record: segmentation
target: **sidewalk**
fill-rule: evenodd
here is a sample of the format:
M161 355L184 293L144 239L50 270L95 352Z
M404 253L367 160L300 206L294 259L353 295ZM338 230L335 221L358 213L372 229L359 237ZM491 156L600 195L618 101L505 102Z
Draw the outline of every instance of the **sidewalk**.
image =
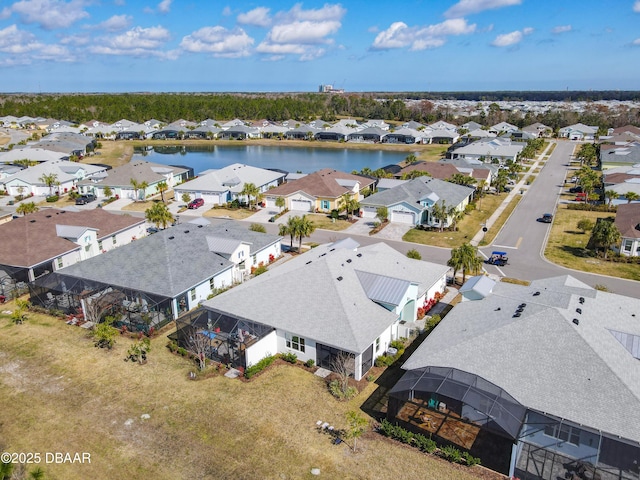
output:
M486 228L490 229L516 195L525 194L528 188L526 184L527 179L532 176L534 171L547 153L553 142L550 142L542 153L538 155L538 157L534 163L530 166L529 170L525 173L520 181L513 187L511 191L503 201L488 219L485 223ZM472 245L477 247L485 236L485 233L481 228L474 236L470 243Z

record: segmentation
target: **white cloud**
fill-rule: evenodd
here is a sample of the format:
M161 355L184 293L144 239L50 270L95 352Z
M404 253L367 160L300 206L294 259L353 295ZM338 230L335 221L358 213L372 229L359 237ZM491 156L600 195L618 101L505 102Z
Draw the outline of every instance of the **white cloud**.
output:
M446 18L458 18L477 13L487 10L494 9L521 4L521 0L461 0L443 13Z
M54 60L57 62L68 62L76 60L71 54L67 47L56 44L46 44L38 41L35 35L30 32L18 29L15 24L0 30L0 52L16 57L11 57L2 59L2 64L7 65L31 64L35 60Z
M108 55L152 56L164 57L165 53L160 50L164 43L170 39L170 34L168 30L160 26L146 28L136 27L124 33L114 36L97 38L95 42L89 49L90 53Z
M104 30L110 32L114 32L124 30L130 26L132 21L132 17L127 15L114 15L108 19L96 25L95 28Z
M557 26L552 29L552 33L557 34L568 32L572 31L572 26L570 25L564 25L562 26Z
M172 1L173 0L163 0L158 4L157 8L160 13L169 13Z
M238 14L237 20L239 24L254 25L254 26L265 27L269 26L271 23L270 13L270 9L265 7L258 7L245 13Z
M85 0L73 0L69 1L57 0L21 0L11 5L11 11L19 15L22 21L26 23L36 23L46 30L52 30L62 28L67 28L77 21L90 16L85 10Z
M37 41L35 35L27 31L18 29L16 25L14 24L0 30L0 52L15 54L22 54L34 51L42 47L41 43Z
M441 23L422 27L410 27L403 22L395 22L386 30L379 33L376 37L371 48L375 50L381 50L410 47L411 50L422 50L430 48L436 48L444 45L448 36L461 35L473 33L476 29L476 24L468 25L465 19L449 19Z
M640 38L635 39L632 43L632 45L636 46L640 46Z
M342 25L341 21L347 11L339 4L326 4L320 9L304 10L301 4L296 4L288 11L279 12L272 17L273 26L265 38L255 50L259 53L272 54L271 58L287 55L299 55L299 59L305 61L316 59L326 54L325 46L334 45L335 41L331 36L336 34L340 29Z
M0 20L2 20L6 19L10 17L12 13L11 9L8 7L6 7L1 10L0 11Z
M179 46L185 51L195 53L211 53L215 56L220 57L241 57L249 55L250 49L254 42L254 39L248 36L245 31L240 28L229 30L220 26L204 27L183 38Z
M528 27L520 31L516 31L505 34L498 35L491 44L492 46L499 47L506 47L515 45L521 42L525 35L531 34L535 29Z
M60 45L45 45L40 49L33 55L34 58L40 60L50 60L58 62L71 62L75 60L75 58L70 52L67 48Z
M91 36L88 34L78 34L76 35L71 35L65 36L60 39L60 43L64 45L81 46L88 45L91 41Z
M634 3L633 7L633 11L637 13L640 13L640 0L636 0Z

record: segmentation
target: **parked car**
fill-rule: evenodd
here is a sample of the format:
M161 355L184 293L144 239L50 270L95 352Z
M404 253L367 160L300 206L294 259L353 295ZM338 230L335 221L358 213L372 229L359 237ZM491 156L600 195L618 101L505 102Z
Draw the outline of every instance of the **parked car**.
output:
M148 227L146 230L149 235L160 232L159 231L159 229L155 227Z
M578 177L576 176L572 176L570 180L570 182L575 183L578 181Z
M271 223L274 223L276 221L276 217L275 216L271 216L273 217L270 217L268 221Z
M75 204L78 205L84 205L93 201L96 200L96 196L93 194L85 194L76 198Z
M586 194L587 193L577 193L575 200L576 201L581 202L579 201L586 202L587 199Z
M537 219L538 222L547 223L552 223L553 219L553 215L549 213L544 213L543 216Z
M196 209L204 205L204 200L201 198L196 198L189 203L188 206L189 209Z
M508 257L506 252L494 251L491 255L486 261L486 263L493 265L499 266L503 266L507 265L508 261Z
M569 189L569 193L582 193L583 191L583 187L581 186L577 186Z

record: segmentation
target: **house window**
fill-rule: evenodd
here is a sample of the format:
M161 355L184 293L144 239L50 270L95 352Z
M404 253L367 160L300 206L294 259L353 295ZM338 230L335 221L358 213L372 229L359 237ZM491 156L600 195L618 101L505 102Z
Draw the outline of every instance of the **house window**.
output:
M286 344L287 348L290 348L301 352L305 352L305 339L298 336L293 336L287 333L285 336L286 340Z
M210 286L210 290L213 292L215 289L214 277L213 279L212 277L209 281Z
M192 288L190 292L191 300L194 301L196 300L196 289L194 288L193 290Z
M557 439L563 442L567 442L573 445L578 446L580 445L580 431L568 425L564 424L559 425L557 424L545 426L544 433L546 435Z
M376 337L375 346L375 351L377 352L379 350L380 346L380 337L378 337L377 339Z
M57 260L57 267L59 268L63 268L63 261L62 257L59 257Z
M115 234L113 237L112 235L112 241L113 245L116 245L117 241Z
M255 265L257 262L257 255L253 255L252 259L252 263Z
M623 251L626 253L630 253L632 249L633 241L634 240L628 239L623 241Z
M89 245L86 245L85 248L85 252L90 252L91 247L90 243Z
M101 252L103 249L103 243L100 239L100 241L98 241L98 248Z
M330 201L326 200L322 200L321 203L321 208L325 210L328 210L330 207Z

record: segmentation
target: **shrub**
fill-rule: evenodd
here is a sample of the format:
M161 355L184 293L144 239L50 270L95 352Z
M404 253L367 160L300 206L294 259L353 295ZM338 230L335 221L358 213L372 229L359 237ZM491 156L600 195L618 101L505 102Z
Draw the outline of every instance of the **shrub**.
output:
M462 463L462 455L460 451L456 448L450 445L448 445L440 449L440 453L442 457L449 461L453 463Z
M467 466L473 466L478 465L481 463L480 458L476 457L473 457L470 453L466 451L462 453L462 457L465 462Z
M262 233L266 233L266 229L265 226L257 223L252 223L249 228L249 230L256 232Z
M390 342L390 347L394 348L398 350L398 352L405 349L405 345L403 341L401 340L392 340L394 341Z
M392 356L385 355L381 355L376 358L375 362L375 366L378 367L387 367L391 365L392 365L395 360L396 359Z
M297 356L296 354L291 352L287 352L280 355L283 360L289 363L294 364L297 362Z
M420 253L415 249L410 249L412 250L407 251L406 256L409 258L420 260L422 258Z
M177 351L178 347L177 343L170 341L169 343L168 341L167 347L169 350L169 351L173 353Z
M334 379L329 384L329 389L331 394L335 397L341 400L347 400L352 398L357 395L358 391L355 387L349 386L344 390L342 386L342 382L338 379Z
M311 368L313 367L315 363L313 359L310 359L306 361L305 364L306 367Z
M438 325L441 320L441 319L440 315L436 314L430 317L427 321L425 327L427 331L431 331L432 330Z
M276 357L274 356L267 356L255 364L251 366L246 369L244 374L245 378L249 379L266 368L272 364Z
M57 202L59 198L59 196L57 195L51 195L46 197L46 202L51 203Z
M188 352L187 351L186 349L182 347L178 347L176 351L177 351L178 354L184 357L186 356Z
M427 453L434 453L437 448L436 442L432 439L421 434L415 434L413 440L414 445L420 450Z
M256 276L260 275L268 271L267 267L264 265L262 264L257 267L253 267L251 268L252 272L253 275Z

